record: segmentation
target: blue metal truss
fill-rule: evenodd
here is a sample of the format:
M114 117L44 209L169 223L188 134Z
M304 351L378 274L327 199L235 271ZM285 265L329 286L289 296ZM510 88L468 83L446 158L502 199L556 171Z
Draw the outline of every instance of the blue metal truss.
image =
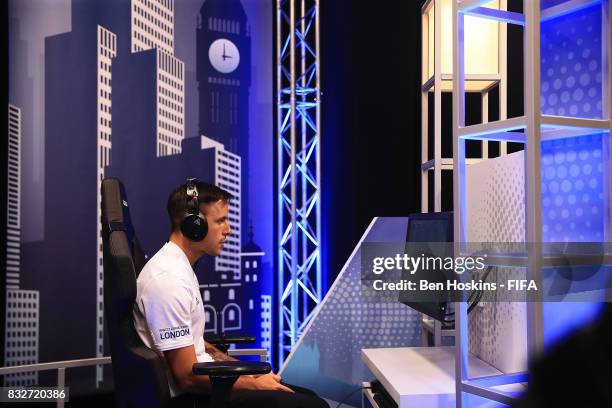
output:
M276 209L278 220L277 240L278 262L278 360L280 366L312 318L322 298L320 182L320 108L318 0L277 0L277 149L278 193Z

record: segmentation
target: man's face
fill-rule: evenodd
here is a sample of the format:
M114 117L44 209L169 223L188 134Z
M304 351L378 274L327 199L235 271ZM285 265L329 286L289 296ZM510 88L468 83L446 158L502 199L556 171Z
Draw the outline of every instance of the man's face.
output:
M227 236L231 234L231 228L229 223L228 214L229 207L228 202L221 200L214 203L200 205L200 211L205 215L208 225L208 232L205 238L200 242L196 243L198 249L211 256L216 256L220 255L222 249Z

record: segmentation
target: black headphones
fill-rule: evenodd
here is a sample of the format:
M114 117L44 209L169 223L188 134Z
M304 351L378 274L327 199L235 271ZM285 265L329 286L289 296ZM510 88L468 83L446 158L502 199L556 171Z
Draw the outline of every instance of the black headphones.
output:
M199 207L198 191L196 186L197 182L197 178L189 178L186 183L187 205L187 211L181 222L180 227L182 234L190 240L196 242L203 240L207 234L208 230L208 225L205 216L200 212Z

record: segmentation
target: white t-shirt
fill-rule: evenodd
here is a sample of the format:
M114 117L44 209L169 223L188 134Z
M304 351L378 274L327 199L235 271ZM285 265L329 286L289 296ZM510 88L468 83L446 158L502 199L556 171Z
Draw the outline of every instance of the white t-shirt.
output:
M146 263L137 280L137 294L133 312L135 328L145 345L163 355L163 351L175 349L193 345L198 362L209 362L214 360L205 351L204 335L205 321L204 308L200 293L198 280L184 252L174 243L168 242ZM178 395L180 391L174 381L169 368L167 372L171 396Z

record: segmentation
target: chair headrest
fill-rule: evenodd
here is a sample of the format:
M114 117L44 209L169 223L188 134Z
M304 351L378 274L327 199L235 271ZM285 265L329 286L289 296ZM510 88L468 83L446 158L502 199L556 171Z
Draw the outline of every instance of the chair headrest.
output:
M119 179L115 178L107 178L102 181L101 191L102 189L102 224L109 234L114 231L124 231L133 256L134 254L133 242L134 234L134 230L131 222L127 196L123 185Z

